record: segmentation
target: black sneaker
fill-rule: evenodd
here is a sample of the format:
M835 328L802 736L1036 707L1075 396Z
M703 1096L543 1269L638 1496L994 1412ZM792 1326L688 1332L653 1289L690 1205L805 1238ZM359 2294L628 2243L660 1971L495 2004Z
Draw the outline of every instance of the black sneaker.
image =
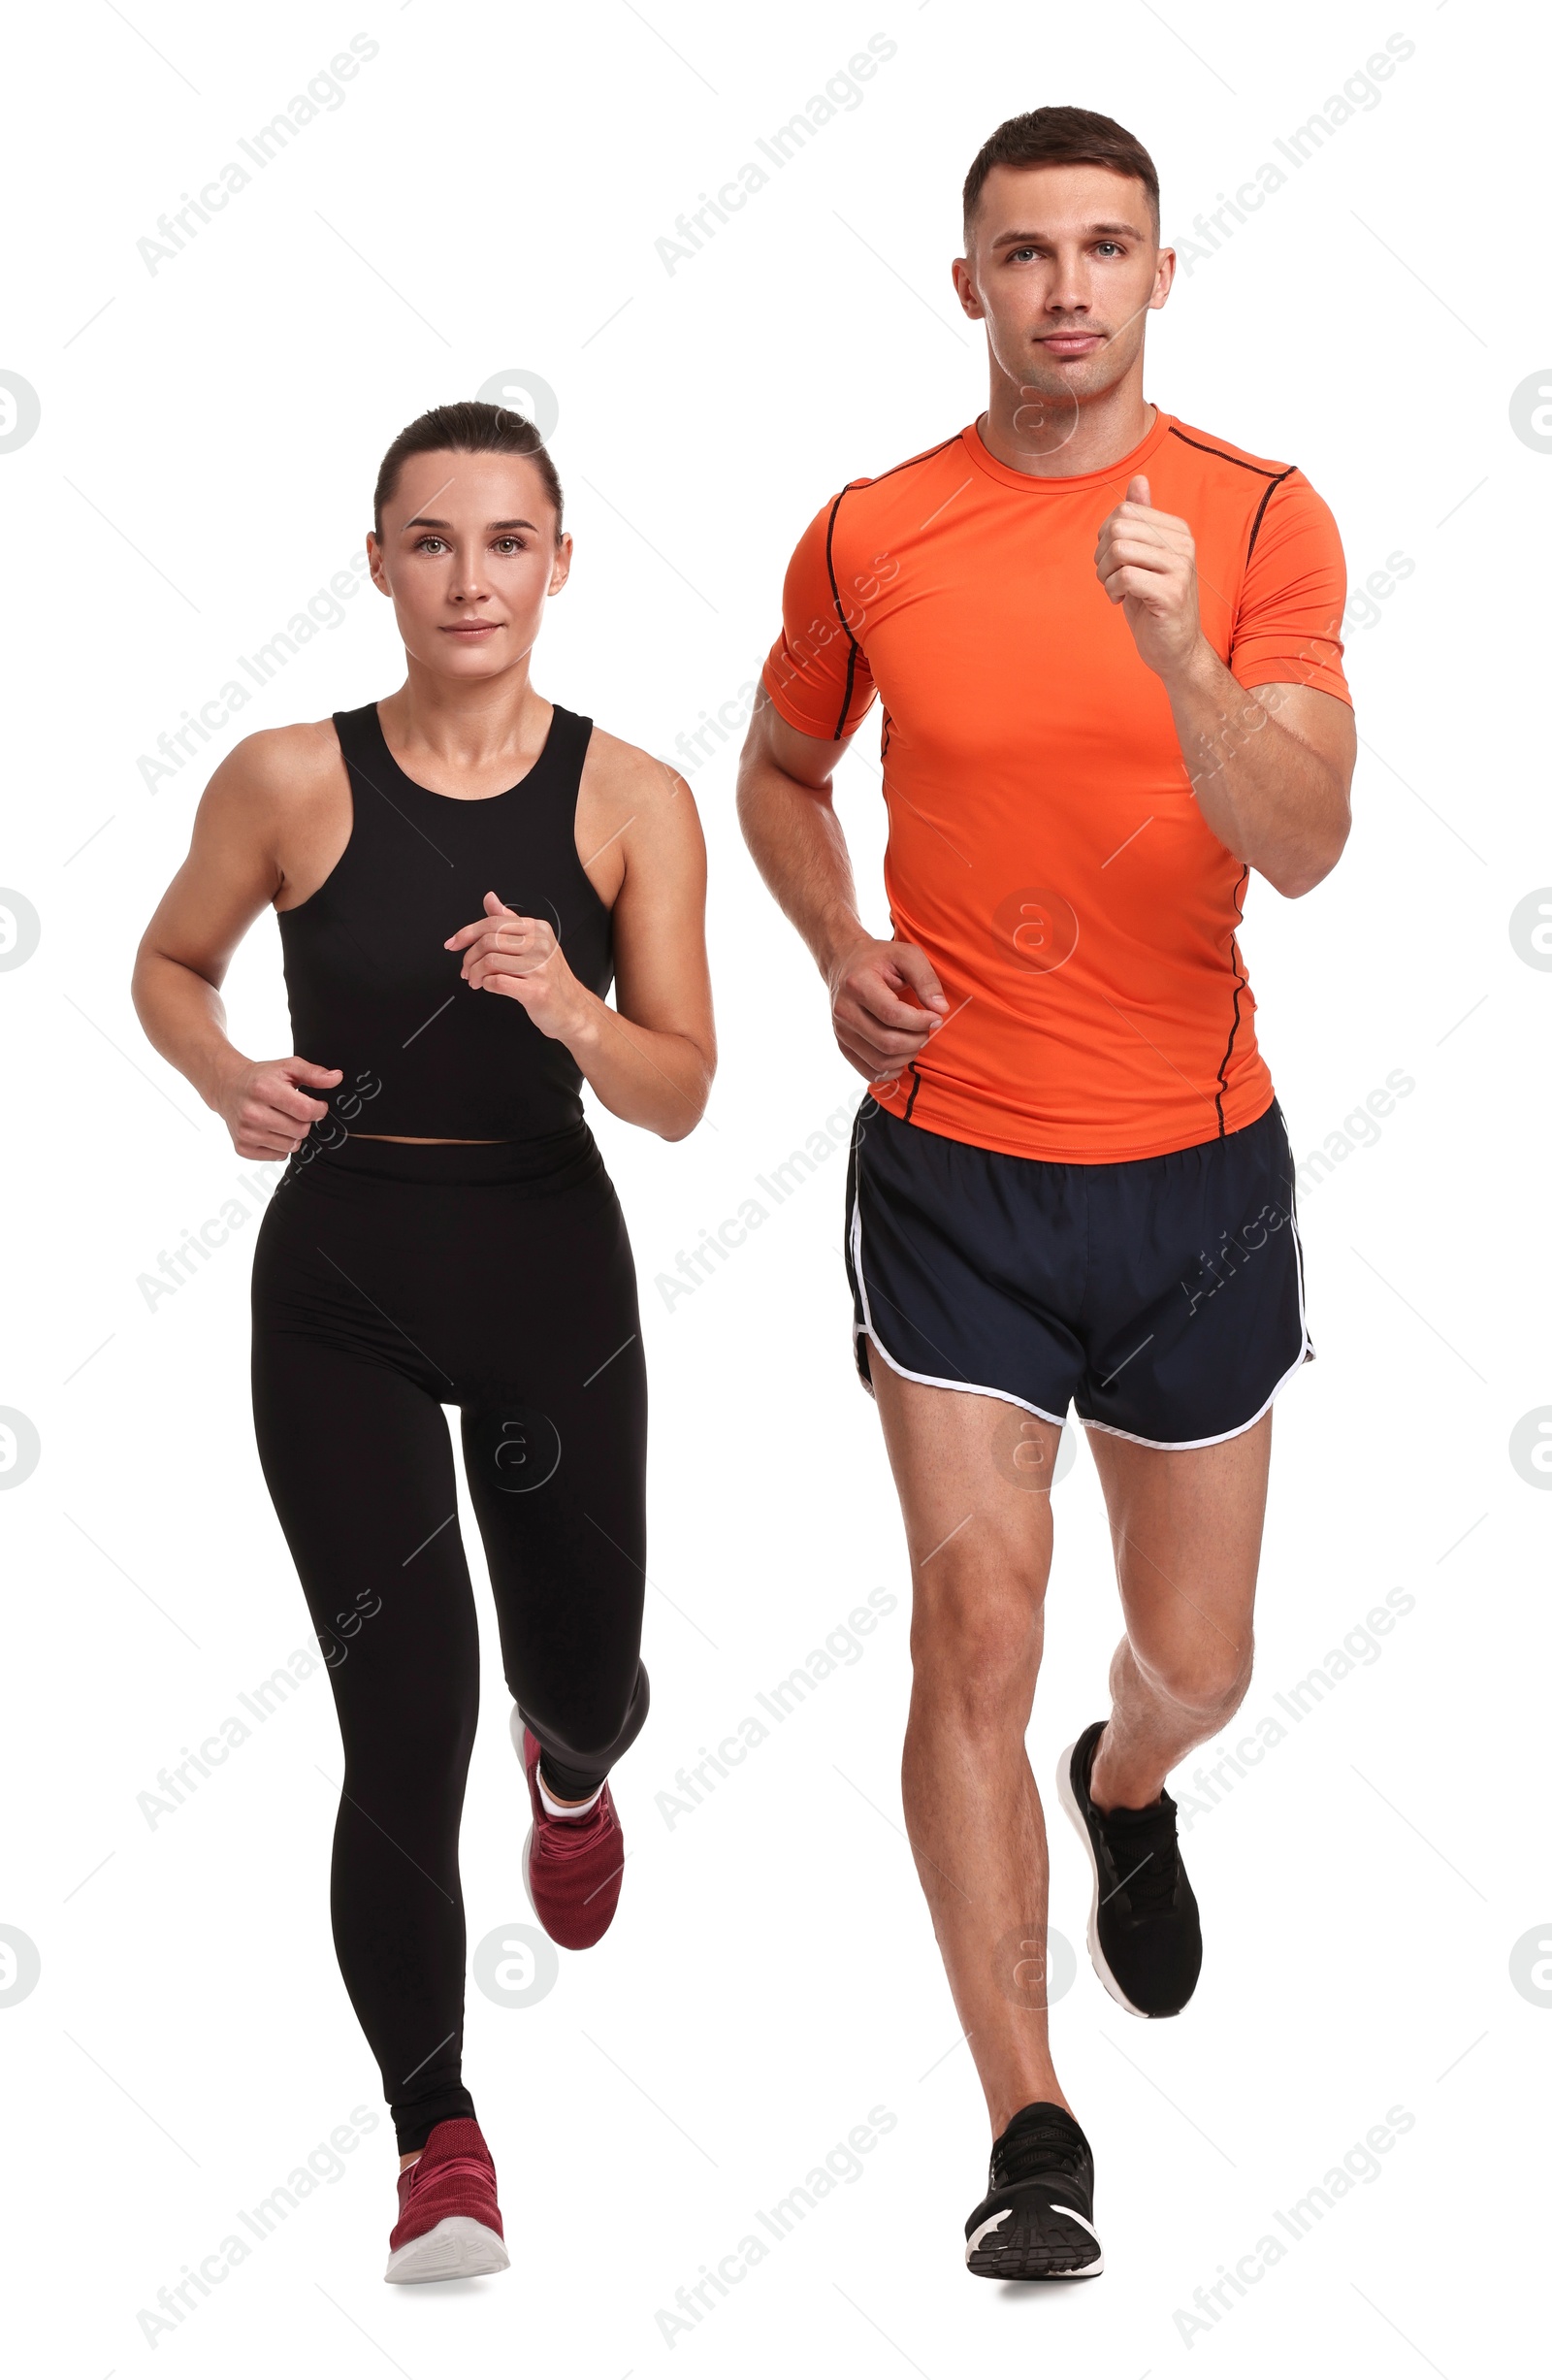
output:
M1054 2103L1035 2103L1018 2111L992 2147L987 2195L966 2223L966 2265L972 2273L1002 2280L1092 2277L1103 2269L1103 2251L1092 2224L1093 2162L1087 2139L1073 2116Z
M1167 1791L1148 1809L1099 1811L1089 1799L1088 1784L1097 1744L1106 1722L1092 1723L1063 1754L1058 1773L1058 1794L1087 1851L1095 1879L1087 1938L1093 1965L1111 1995L1133 2014L1159 2017L1177 2014L1192 1995L1202 1967L1202 1943L1198 1906L1180 1855L1175 1804Z

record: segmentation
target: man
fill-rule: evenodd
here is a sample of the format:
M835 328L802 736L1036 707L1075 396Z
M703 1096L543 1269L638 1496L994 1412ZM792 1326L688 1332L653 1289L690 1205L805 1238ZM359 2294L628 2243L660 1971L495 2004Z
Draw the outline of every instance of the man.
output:
M993 2139L988 2192L965 2225L970 2270L1001 2279L1098 2273L1091 2151L1051 2067L1043 2004L1047 1855L1041 1804L1025 1755L1051 1545L1049 1483L1069 1400L1087 1429L1111 1521L1126 1632L1111 1666L1112 1708L1063 1754L1057 1784L1094 1871L1088 1946L1106 1988L1135 2014L1177 2014L1196 1985L1202 1940L1165 1777L1231 1716L1246 1688L1274 1397L1308 1355L1291 1156L1235 935L1252 868L1289 898L1318 884L1344 847L1355 739L1338 640L1345 574L1332 517L1300 473L1173 419L1143 397L1145 323L1169 296L1176 258L1160 245L1156 171L1138 140L1108 118L1063 106L1011 119L986 142L966 179L959 303L987 332L991 394L977 425L825 503L797 548L742 766L739 814L758 865L820 964L841 1051L870 1082L851 1153L847 1235L858 1370L878 1401L914 1564L913 1690L903 1763L904 1812L955 2003L986 2096ZM882 697L890 940L861 924L830 778L876 694Z

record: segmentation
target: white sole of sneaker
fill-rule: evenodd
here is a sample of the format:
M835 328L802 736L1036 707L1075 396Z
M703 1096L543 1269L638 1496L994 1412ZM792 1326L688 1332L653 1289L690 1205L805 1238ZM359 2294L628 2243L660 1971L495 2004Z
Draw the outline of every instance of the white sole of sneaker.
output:
M1099 1903L1100 1875L1088 1831L1071 1784L1071 1768L1075 1744L1069 1744L1061 1755L1057 1776L1058 1799L1069 1817L1082 1844L1091 1874L1091 1898L1086 1939L1094 1971L1113 1999L1132 2015L1147 2019L1148 2012L1136 2006L1121 1988L1106 1961L1100 1942L1097 1920Z
M508 2269L509 2258L503 2240L493 2231L469 2216L452 2216L442 2219L432 2230L391 2253L383 2278L389 2283L418 2283L469 2278Z

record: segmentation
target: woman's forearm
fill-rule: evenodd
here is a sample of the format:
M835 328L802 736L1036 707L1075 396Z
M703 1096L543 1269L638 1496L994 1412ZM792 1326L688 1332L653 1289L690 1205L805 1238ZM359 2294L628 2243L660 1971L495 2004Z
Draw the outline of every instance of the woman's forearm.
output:
M623 1121L652 1130L670 1141L685 1137L701 1119L714 1069L705 1052L689 1035L647 1028L623 1016L581 986L577 1024L561 1036L595 1092L607 1109Z
M234 1071L249 1063L229 1040L224 1003L217 988L190 968L154 951L142 951L132 978L132 997L144 1030L160 1055L190 1083L205 1103L219 1112L221 1088Z

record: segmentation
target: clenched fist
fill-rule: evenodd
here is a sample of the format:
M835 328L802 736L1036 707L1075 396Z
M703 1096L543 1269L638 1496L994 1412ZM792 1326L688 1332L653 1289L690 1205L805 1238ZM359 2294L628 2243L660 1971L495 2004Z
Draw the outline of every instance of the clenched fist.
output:
M458 930L443 947L463 954L462 976L473 987L517 999L545 1036L563 1040L577 1030L588 997L572 973L550 924L508 909L492 891L484 896L485 918Z
M267 1061L239 1060L210 1102L228 1126L236 1153L246 1159L287 1157L307 1137L312 1125L329 1114L326 1098L308 1095L308 1088L322 1093L340 1082L342 1069L324 1067L294 1056Z
M1185 520L1151 508L1148 479L1140 473L1129 481L1125 498L1101 524L1095 554L1096 572L1111 602L1122 605L1141 659L1159 676L1166 679L1191 660L1202 644L1193 538Z
M943 1022L950 1005L925 954L913 944L863 937L839 953L827 972L833 1024L838 1046L850 1063L872 1082L894 1076L919 1054Z

